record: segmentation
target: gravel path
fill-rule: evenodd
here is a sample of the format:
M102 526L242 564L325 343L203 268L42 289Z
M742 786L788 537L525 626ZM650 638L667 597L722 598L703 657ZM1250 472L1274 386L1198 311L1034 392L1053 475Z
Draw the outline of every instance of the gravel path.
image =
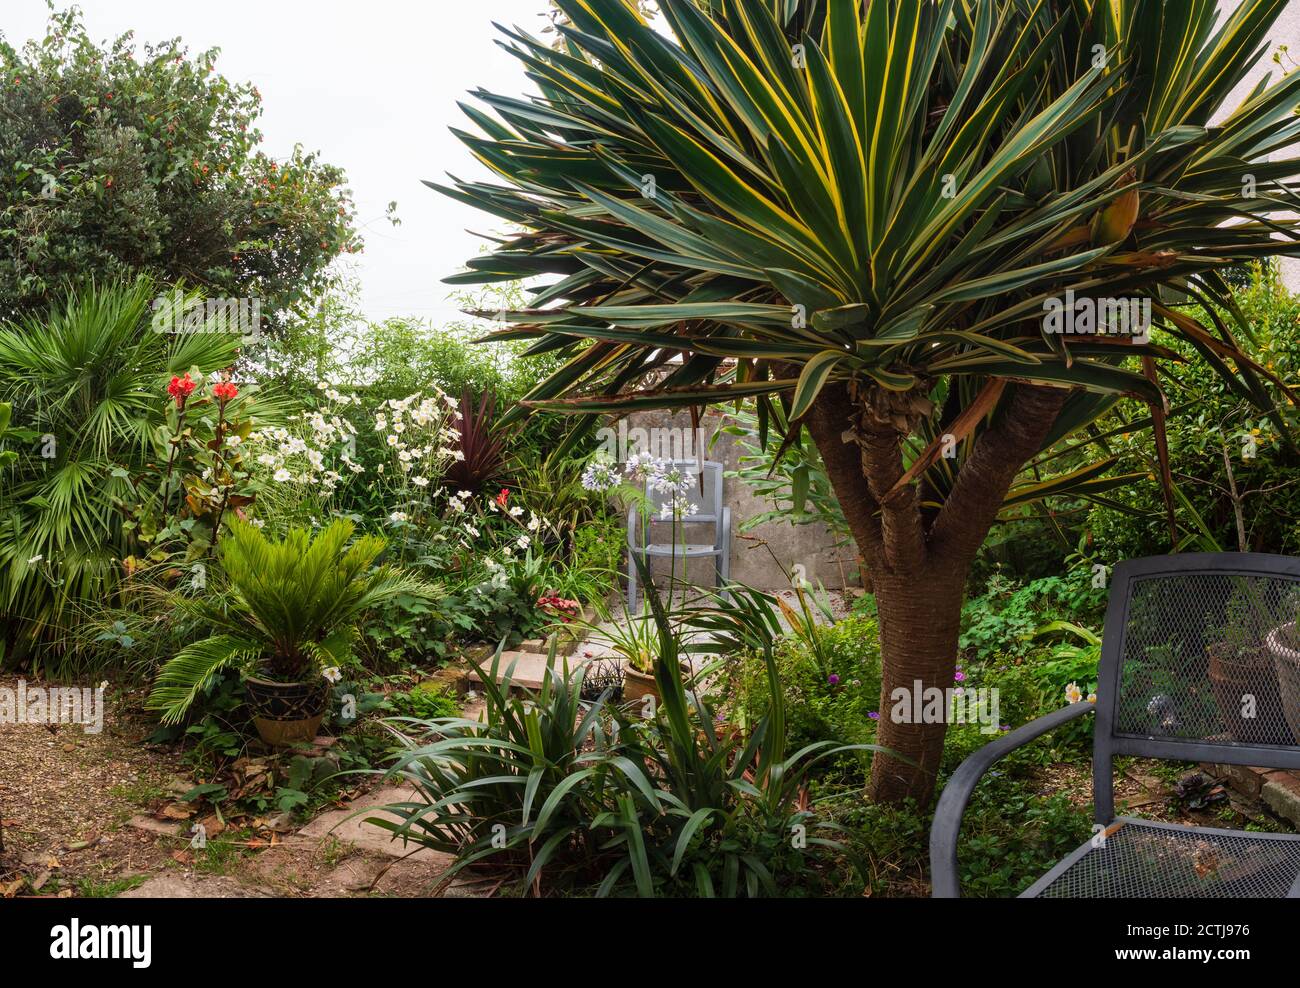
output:
M86 733L80 726L0 723L0 819L3 823L4 854L0 854L0 899L18 896L243 897L424 896L436 888L450 860L429 854L408 859L399 845L388 846L387 833L372 827L365 834L357 822L334 831L329 828L349 815L351 806L330 810L295 834L292 827L264 829L251 839L248 833L224 835L206 819L214 834L205 850L192 849L188 832L194 821L168 816L177 808L176 797L195 787L174 749L146 745L153 724L123 711L139 711L140 696L115 696L110 689L105 705L105 723L101 733ZM382 803L391 792L358 796L357 807ZM0 675L0 691L18 689L16 677ZM450 895L477 894L464 885L441 891Z
M4 830L5 856L0 866L0 891L9 893L21 874L27 878L27 893L54 888L101 895L167 856L151 836L123 825L151 800L170 796L181 783L173 756L143 748L144 727L119 717L123 702L110 691L106 698L103 731L89 734L81 726L0 723L0 817ZM17 691L19 681L13 676L0 677L0 690Z

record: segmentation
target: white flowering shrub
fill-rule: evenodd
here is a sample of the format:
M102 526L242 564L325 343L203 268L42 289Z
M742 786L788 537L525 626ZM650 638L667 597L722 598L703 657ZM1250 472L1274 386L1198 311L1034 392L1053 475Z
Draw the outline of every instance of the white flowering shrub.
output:
M323 401L317 409L294 416L283 426L263 427L250 434L247 440L254 479L259 488L252 521L259 525L270 519L279 528L305 523L318 527L330 516L330 500L351 478L364 472L364 467L356 459L355 427L347 416L348 409L358 403L357 397L342 393L335 386L323 383L321 390Z
M455 425L460 417L458 403L435 387L430 395L415 394L403 399L388 399L375 412L373 423L375 431L383 436L386 448L390 451L390 462L375 467L391 505L389 524L427 524L438 511L436 502L441 492L440 485L448 465L462 456L457 444L459 433Z

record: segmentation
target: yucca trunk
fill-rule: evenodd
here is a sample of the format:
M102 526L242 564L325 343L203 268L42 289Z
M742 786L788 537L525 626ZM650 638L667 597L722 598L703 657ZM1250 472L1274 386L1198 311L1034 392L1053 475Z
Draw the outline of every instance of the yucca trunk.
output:
M865 583L877 602L882 665L878 742L903 757L875 756L867 794L875 801L895 803L911 798L924 807L932 797L943 753L946 723L919 723L915 717L894 717L901 695L910 709L915 709L917 690L953 687L961 612L968 572L1018 471L1041 447L1067 395L1064 389L1020 386L1006 398L991 427L983 433L967 458L958 461L957 480L940 509L922 509L922 490L914 484L898 484L904 473L902 445L921 409L921 395L878 391L855 393L848 387L829 388L818 400L807 421L866 566Z
M880 698L877 743L914 763L879 755L873 761L869 792L874 801L897 803L911 797L924 806L930 799L942 759L946 723L905 723L895 719L894 711L902 705L910 711L921 703L931 686L942 690L953 687L958 644L959 623L963 598L964 573L957 578L923 569L916 572L889 574L872 582L878 611L882 666L882 693ZM897 689L904 690L901 701L894 695Z

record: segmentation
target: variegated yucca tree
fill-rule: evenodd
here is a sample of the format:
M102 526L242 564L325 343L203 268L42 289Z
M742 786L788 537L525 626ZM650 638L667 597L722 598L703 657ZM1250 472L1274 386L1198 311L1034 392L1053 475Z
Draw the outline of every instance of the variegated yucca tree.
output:
M661 0L661 22L647 23L630 0L555 0L569 19L560 49L510 29L503 44L524 63L538 93L520 98L479 91L464 142L499 178L433 186L516 227L453 283L542 278L530 309L507 313L501 336L536 339L533 352L561 351L569 361L529 396L531 406L589 414L755 400L765 422L775 401L815 440L861 553L880 613L886 715L895 689L952 685L964 584L973 559L1000 511L1051 494L1095 495L1116 481L1101 462L1043 486L1025 479L1024 465L1129 398L1147 403L1163 451L1162 365L1182 352L1196 354L1272 415L1291 394L1242 348L1250 333L1220 272L1227 265L1295 253L1299 163L1286 152L1300 133L1300 74L1265 80L1235 106L1225 100L1269 50L1268 31L1286 0L1244 0L1226 17L1205 0ZM943 747L944 724L906 724L884 715L878 740L906 758L876 758L870 792L880 800L930 799ZM1150 300L1154 336L1056 336L1045 328L1044 308L1070 290L1077 298Z

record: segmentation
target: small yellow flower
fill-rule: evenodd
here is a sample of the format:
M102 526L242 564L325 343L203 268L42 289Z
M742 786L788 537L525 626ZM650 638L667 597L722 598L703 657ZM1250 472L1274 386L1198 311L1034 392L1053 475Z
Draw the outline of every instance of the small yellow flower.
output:
M1083 698L1083 694L1081 690L1075 682L1071 682L1065 689L1065 696L1068 703L1073 704L1080 702Z

